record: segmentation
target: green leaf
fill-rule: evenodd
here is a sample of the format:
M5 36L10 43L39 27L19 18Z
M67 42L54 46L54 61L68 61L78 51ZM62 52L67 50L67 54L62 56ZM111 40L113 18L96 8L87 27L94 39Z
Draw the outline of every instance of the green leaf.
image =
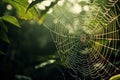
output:
M0 29L0 40L5 41L3 42L9 43L8 37L7 36L5 32Z
M8 28L7 27L0 18L0 27L6 32L8 32Z
M14 16L6 15L4 16L2 16L1 19L3 19L3 20L8 22L20 28L20 25L18 21Z
M26 8L26 12L31 8L37 4L43 1L44 0L36 0L34 1L28 5L27 10Z
M120 80L120 74L118 74L113 76L108 80Z
M22 19L28 20L35 19L38 17L38 14L35 8L33 6L26 14L26 10L28 6L29 5L28 0L3 0L3 1L8 3L12 5L16 10L17 16L21 18Z
M47 6L45 10L40 11L40 15L38 16L39 18L38 23L42 24L44 19L45 19L46 14L49 10L50 8L54 7L55 3L56 5L59 0L54 1L56 2L52 2L50 6ZM29 5L27 9L26 8L26 12L31 8L37 4L45 0L36 0L34 1L30 4Z

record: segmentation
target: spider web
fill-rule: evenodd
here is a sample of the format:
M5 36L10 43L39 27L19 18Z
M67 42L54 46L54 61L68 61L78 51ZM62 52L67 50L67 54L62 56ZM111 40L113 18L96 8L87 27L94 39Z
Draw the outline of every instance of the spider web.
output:
M69 2L71 1L70 0L66 0L62 6L58 4L53 8L53 12L50 14L48 14L48 16L44 22L44 26L48 29L49 29L54 42L55 42L56 47L61 60L64 66L72 70L73 71L68 71L75 80L107 80L112 76L120 73L120 24L120 0L97 0L92 3L87 3L88 6L89 4L89 11L84 11L78 14L77 12L71 11L74 6L74 4ZM81 3L76 1L78 0L74 0L75 4Z

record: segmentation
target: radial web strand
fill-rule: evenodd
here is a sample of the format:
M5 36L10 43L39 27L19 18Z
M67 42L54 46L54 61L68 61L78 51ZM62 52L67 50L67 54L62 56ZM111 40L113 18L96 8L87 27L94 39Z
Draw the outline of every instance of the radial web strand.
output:
M55 44L62 63L66 67L72 70L73 71L68 71L75 80L107 80L112 76L120 73L120 23L120 0L96 0L92 3L87 2L78 0L71 0L73 1L67 0L59 1L57 5L54 6L53 11L52 13L48 14L48 15L43 24L46 28L50 30L50 33L53 40Z

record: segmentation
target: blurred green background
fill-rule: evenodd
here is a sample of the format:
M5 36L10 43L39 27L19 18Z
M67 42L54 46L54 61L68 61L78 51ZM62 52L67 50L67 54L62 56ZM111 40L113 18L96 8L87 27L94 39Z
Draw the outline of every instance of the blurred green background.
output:
M50 36L50 32L42 25L38 25L37 21L31 20L23 20L19 19L20 25L21 23L22 28L18 28L13 25L9 23L4 21L5 25L7 26L9 31L7 33L8 38L10 43L7 43L1 40L0 41L0 49L6 54L0 54L0 80L57 80L63 80L63 76L61 72L62 69L66 69L64 67L60 65L60 60L56 52L55 44L53 42ZM17 16L15 12L16 10L10 5L1 1L0 2L0 16L2 16L6 14L9 15Z

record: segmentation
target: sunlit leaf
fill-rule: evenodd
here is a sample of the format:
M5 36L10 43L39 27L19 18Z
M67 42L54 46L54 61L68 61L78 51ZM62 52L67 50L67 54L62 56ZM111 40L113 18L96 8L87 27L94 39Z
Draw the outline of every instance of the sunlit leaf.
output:
M20 17L22 19L28 20L32 19L36 19L38 16L38 14L36 10L35 9L35 8L28 9L30 10L26 13L26 10L28 6L29 5L28 0L2 0L12 5L16 10L16 12L19 18Z
M7 27L3 22L4 21L0 20L0 27L6 32L8 32L8 28Z
M2 18L3 20L8 22L20 28L20 25L18 21L14 16L7 15L3 16L2 16L1 20Z
M5 41L3 42L9 43L8 37L7 36L5 32L1 30L0 31L0 40Z
M112 80L120 80L120 74L113 76L109 79Z

